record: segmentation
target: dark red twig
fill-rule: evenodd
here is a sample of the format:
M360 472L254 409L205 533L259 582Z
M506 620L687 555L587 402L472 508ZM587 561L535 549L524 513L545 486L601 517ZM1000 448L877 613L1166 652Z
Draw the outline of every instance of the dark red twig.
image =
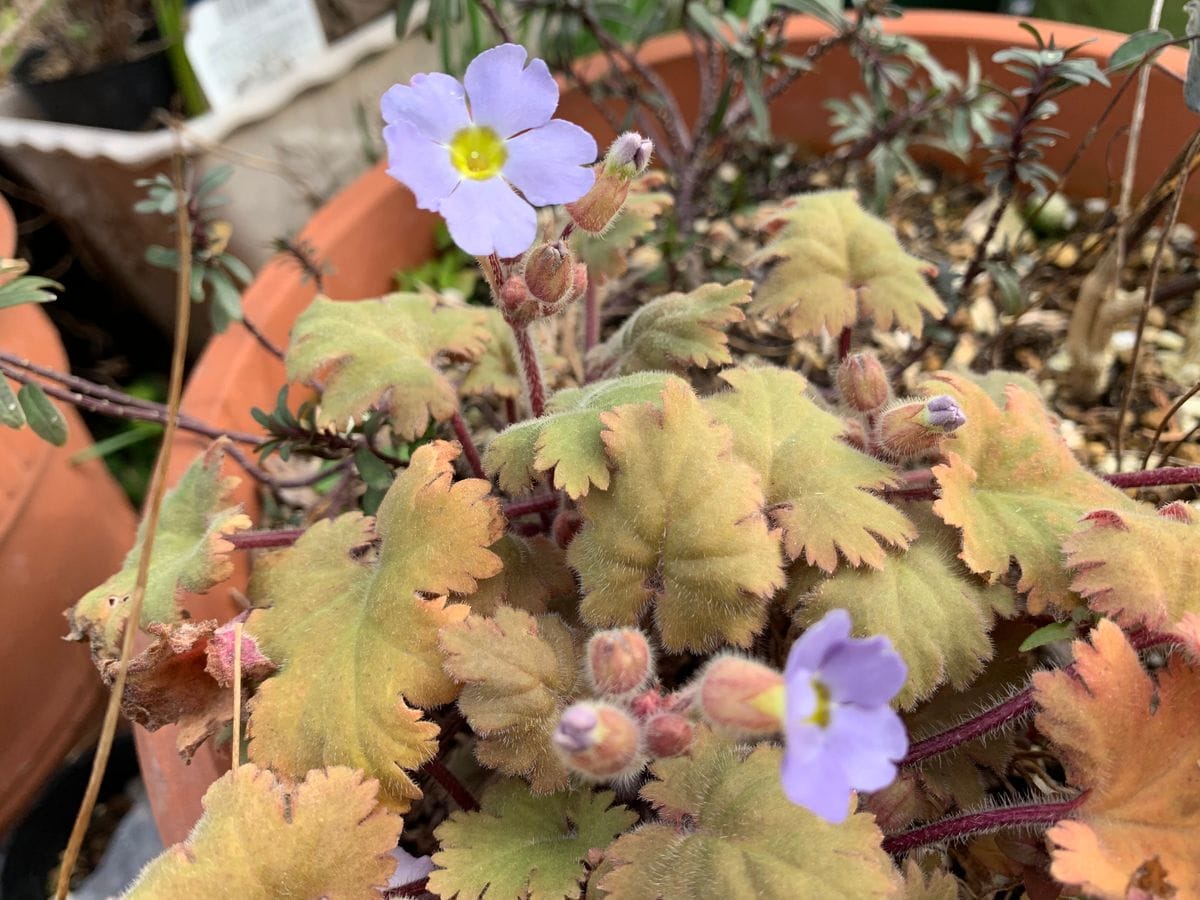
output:
M455 411L450 421L453 430L458 441L462 447L464 455L475 477L486 480L487 476L482 463L480 455L460 411Z
M965 838L975 834L991 832L1001 828L1037 825L1050 825L1066 817L1082 803L1087 794L1082 794L1069 800L1002 807L951 817L883 838L882 847L886 852L896 854L950 840Z
M449 769L439 759L432 759L423 766L422 770L436 781L451 797L458 805L462 809L469 812L478 811L481 807L473 795Z
M560 502L560 496L556 494L549 494L520 501L511 502L505 505L503 510L506 518L512 519L530 514L548 512L556 509Z
M1119 488L1135 488L1179 485L1200 484L1200 466L1185 466L1183 467L1166 467L1152 470L1105 474L1101 476L1105 481Z
M528 326L512 326L517 345L534 418L542 417L545 409L546 395L540 363Z
M223 535L223 539L232 545L234 549L243 550L270 549L291 546L305 533L306 529L300 528L258 531L247 531Z

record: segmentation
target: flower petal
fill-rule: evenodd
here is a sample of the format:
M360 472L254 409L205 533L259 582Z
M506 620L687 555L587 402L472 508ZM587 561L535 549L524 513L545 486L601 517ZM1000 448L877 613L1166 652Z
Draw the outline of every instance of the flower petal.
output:
M845 820L850 812L851 786L836 756L825 747L813 754L810 747L794 747L792 731L788 733L788 745L784 753L781 770L781 778L784 791L791 802L807 808L828 821L836 824ZM814 726L807 727L819 732Z
M785 683L785 727L790 729L792 722L799 724L807 722L817 710L818 698L812 683L812 675L805 670L794 670Z
M515 257L527 250L535 238L537 223L535 210L514 192L510 185L500 176L485 180L464 179L452 194L441 203L439 210L444 217L451 235L457 245L472 256L485 256L495 252L501 257Z
M886 637L878 636L867 639L851 639L833 646L827 654L817 675L829 688L833 700L839 703L851 703L866 707L876 707L887 703L903 688L907 675L907 667Z
M557 106L559 98L558 88L543 59L535 59L525 68L526 50L517 44L504 44L483 52L468 65L464 77L464 82L471 106L471 118L476 124L490 126L502 137L506 138L525 130L542 126L548 122Z
M453 77L441 73L415 74L408 85L396 84L386 91L381 100L381 112L386 123L392 125L406 121L412 123L425 138L445 144L460 129L470 124L463 86Z
M401 121L385 127L383 133L388 152L388 174L402 183L414 193L419 207L436 212L442 200L449 196L461 179L461 175L453 168L447 148L424 137L413 123Z
M835 708L826 737L827 750L838 760L852 787L865 791L879 790L891 784L897 773L897 763L908 750L908 738L900 717L890 708L883 705L869 710L850 705Z
M796 640L790 651L785 670L785 679L791 683L793 670L804 670L810 673L819 672L826 656L832 647L848 638L851 626L851 621L848 611L834 608Z
M528 131L506 142L508 156L502 172L525 196L535 207L573 202L583 196L594 184L595 174L588 166L596 160L597 146L593 137L581 127L561 119L555 119L540 127Z

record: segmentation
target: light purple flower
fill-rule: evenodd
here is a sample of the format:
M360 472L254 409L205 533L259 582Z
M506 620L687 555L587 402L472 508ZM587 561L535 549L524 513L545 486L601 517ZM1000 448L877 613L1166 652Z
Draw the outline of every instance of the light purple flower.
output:
M904 686L908 669L886 637L850 638L851 618L845 610L834 609L806 631L792 646L785 671L786 746L782 767L783 788L789 799L833 823L842 822L848 815L851 790L874 791L889 785L897 774L897 763L908 750L907 734L897 713L887 704Z
M526 67L526 50L518 45L506 44L482 52L467 67L462 84L446 73L416 74L407 85L396 84L384 94L381 103L390 174L413 191L419 207L442 214L456 244L472 255L518 256L531 246L538 225L533 207L567 203L581 198L595 182L590 166L597 154L596 142L583 128L564 120L551 118L558 104L559 90L544 61L536 58Z

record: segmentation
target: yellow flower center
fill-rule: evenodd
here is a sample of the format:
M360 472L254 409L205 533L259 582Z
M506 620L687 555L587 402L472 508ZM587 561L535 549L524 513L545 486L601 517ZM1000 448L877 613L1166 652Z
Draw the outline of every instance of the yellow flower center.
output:
M809 719L811 723L823 728L828 728L831 718L831 699L829 690L824 683L814 678L811 683L817 699L816 708Z
M503 140L492 129L485 126L470 126L457 131L449 145L451 160L456 169L465 177L478 180L485 180L498 175L507 158L507 151Z

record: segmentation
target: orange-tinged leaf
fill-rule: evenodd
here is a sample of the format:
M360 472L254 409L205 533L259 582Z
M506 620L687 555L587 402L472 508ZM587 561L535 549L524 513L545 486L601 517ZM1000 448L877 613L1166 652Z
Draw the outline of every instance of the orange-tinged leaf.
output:
M1035 699L1041 708L1035 724L1052 742L1064 761L1068 782L1086 791L1080 805L1064 820L1047 830L1052 849L1052 875L1065 884L1077 886L1087 895L1120 900L1143 866L1156 857L1180 897L1200 897L1200 673L1176 655L1154 680L1142 667L1134 650L1116 623L1103 619L1092 633L1092 643L1075 642L1075 677L1063 671L1034 675Z
M257 603L271 607L253 612L245 628L281 670L261 686L252 703L249 730L251 759L293 777L325 765L354 765L380 781L382 801L401 812L421 793L404 770L416 768L434 754L437 729L410 706L431 707L454 700L458 687L443 669L437 631L466 618L468 606L447 603L444 594L474 590L478 580L499 572L500 559L488 549L503 528L497 502L487 496L489 483L475 478L452 483L457 446L439 441L419 447L384 499L374 520L379 552L372 553L370 521L354 513L313 525L294 546L260 562L251 589Z
M1028 610L1039 614L1049 605L1067 606L1070 580L1060 547L1081 515L1102 505L1118 510L1135 509L1134 501L1088 472L1074 459L1039 399L1014 384L1007 387L1005 407L998 406L981 387L958 375L942 374L926 386L929 391L952 393L968 419L946 446L946 463L932 468L941 492L933 510L944 522L962 528L963 546L961 557L971 570L993 580L1008 571L1011 558L1022 568L1018 589L1028 593Z
M462 687L458 706L477 735L476 754L481 763L506 774L528 777L536 794L564 789L569 775L551 746L551 736L563 711L578 694L581 684L580 651L570 630L555 615L536 618L521 610L500 606L491 619L472 614L463 624L442 629L441 638L446 670Z
M783 583L778 539L765 520L759 475L732 455L730 430L716 423L690 388L681 381L672 381L662 391L662 409L652 404L627 405L604 415L602 437L615 470L608 490L591 492L579 503L585 524L568 548L568 561L580 573L585 597L580 614L593 626L634 625L650 605L663 646L670 651L710 649L724 642L746 647L765 622L768 599Z
M904 884L901 896L902 900L959 900L959 882L953 875L944 870L935 870L929 873L924 872L915 860L908 859L903 870Z
M1110 616L1126 627L1143 626L1188 636L1190 618L1200 614L1200 518L1188 506L1177 503L1157 512L1147 507L1131 512L1100 510L1087 515L1063 545L1069 567L1075 571L1071 587L1081 595L1092 609Z
M771 521L783 531L783 547L789 561L803 555L805 562L830 573L838 566L839 553L853 566L883 567L886 554L883 544L905 547L917 534L916 528L899 510L869 491L896 483L893 467L857 451L838 439L846 427L842 419L820 408L806 394L807 382L800 374L779 368L733 368L720 374L734 389L711 396L704 402L719 422L732 430L734 453L762 476Z
M396 864L389 852L396 846L403 822L377 804L378 783L363 777L361 772L342 767L310 772L303 782L288 790L270 773L249 763L225 774L210 787L203 800L204 813L184 843L173 845L148 864L125 896L131 899L236 897L240 900L274 900L281 897L377 900Z
M924 312L940 319L947 311L921 274L929 264L904 252L890 227L861 209L852 191L834 191L798 196L780 208L771 223L775 238L751 258L750 265L773 265L747 311L751 316L780 320L793 337L819 334L823 329L834 335L858 322L860 315L870 317L879 329L903 328L918 335L922 332Z

